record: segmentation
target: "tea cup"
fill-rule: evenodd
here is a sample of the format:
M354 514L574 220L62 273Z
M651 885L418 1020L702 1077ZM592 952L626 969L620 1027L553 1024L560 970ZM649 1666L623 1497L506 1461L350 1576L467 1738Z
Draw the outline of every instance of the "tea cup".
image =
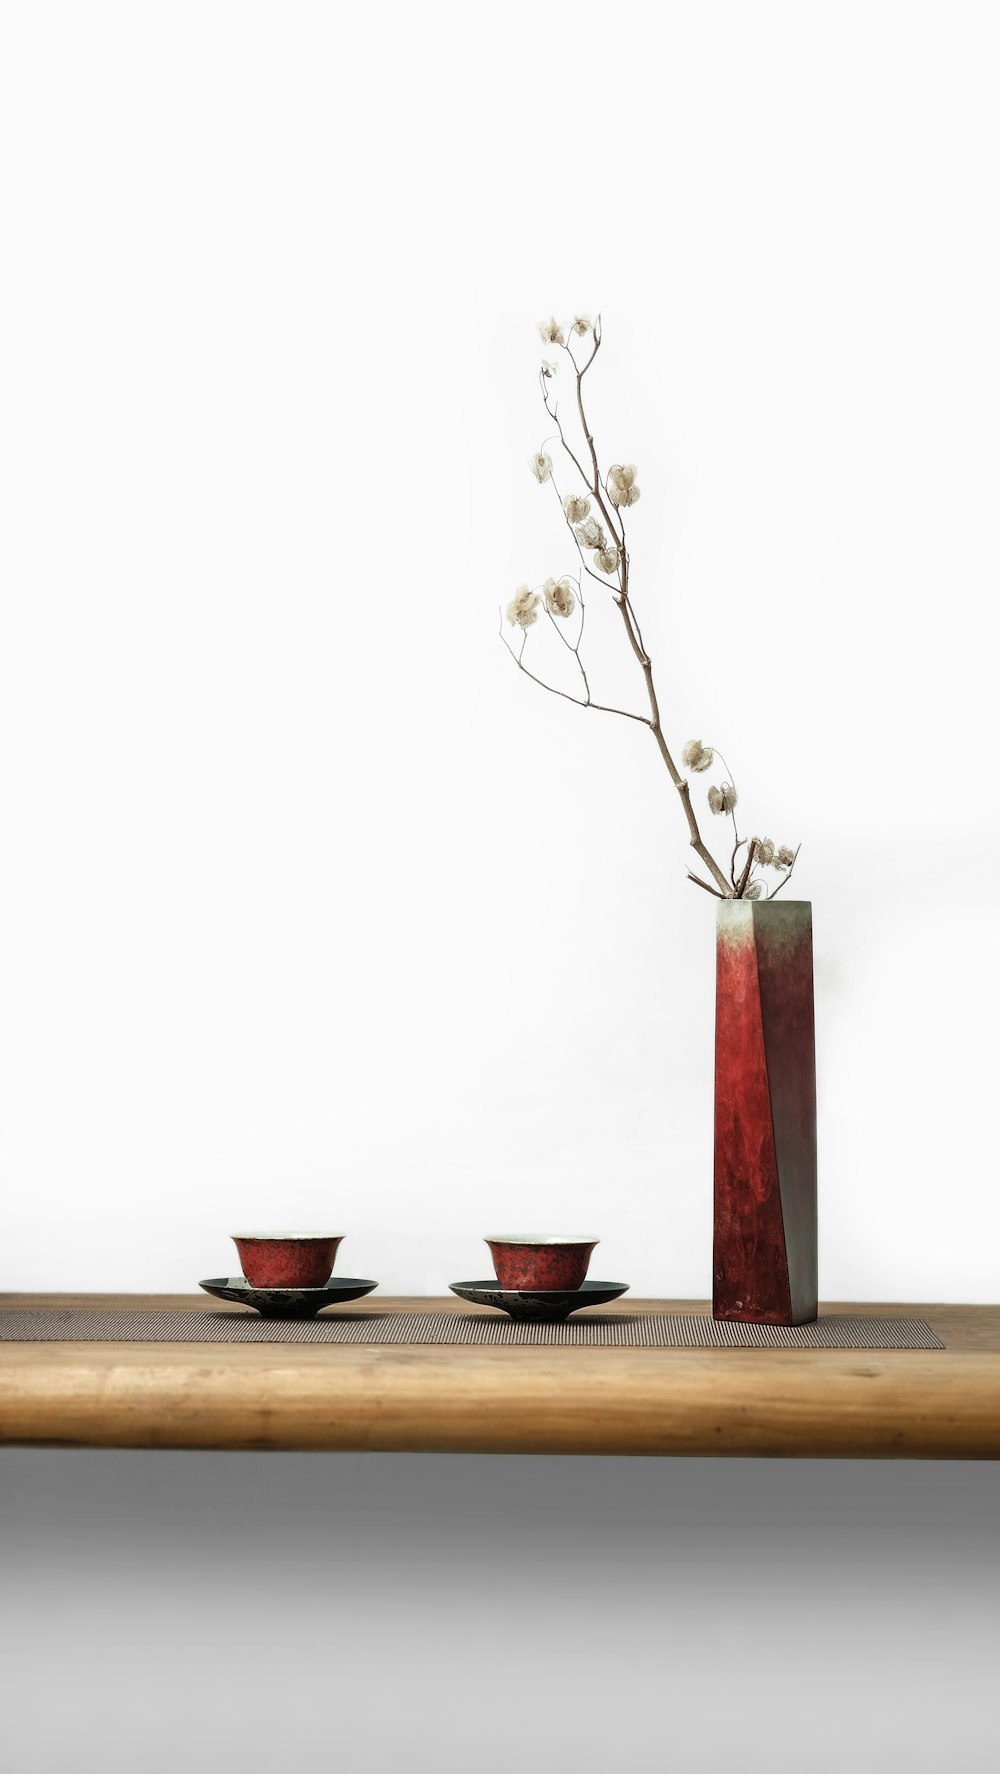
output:
M586 1276L591 1255L599 1239L556 1235L512 1235L508 1236L489 1236L485 1239L492 1253L496 1275L501 1287L513 1290L570 1291L580 1289Z
M322 1288L330 1280L342 1235L310 1233L266 1233L231 1235L239 1253L244 1277L254 1288Z

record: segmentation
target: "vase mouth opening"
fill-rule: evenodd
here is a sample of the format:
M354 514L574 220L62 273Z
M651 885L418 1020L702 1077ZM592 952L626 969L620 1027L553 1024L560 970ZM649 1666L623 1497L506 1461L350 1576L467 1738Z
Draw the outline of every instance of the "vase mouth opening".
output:
M812 902L807 899L787 898L783 896L777 897L753 899L731 897L719 900L719 908L742 907L748 907L758 910L762 908L775 906L777 909L811 907Z

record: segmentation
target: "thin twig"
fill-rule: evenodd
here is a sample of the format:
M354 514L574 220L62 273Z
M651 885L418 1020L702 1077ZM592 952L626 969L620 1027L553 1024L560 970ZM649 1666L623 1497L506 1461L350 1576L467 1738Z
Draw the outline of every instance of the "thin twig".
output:
M611 515L604 498L596 449L583 404L582 385L583 377L592 364L600 346L600 335L595 327L593 348L587 362L578 368L570 350L569 354L576 370L577 403L581 424L590 454L593 470L592 491L602 515L619 548L623 548L623 539L617 524Z
M520 653L513 648L503 631L503 614L501 610L499 636L520 670L542 688L580 707L620 716L648 726L648 717L612 706L599 704L589 698L585 700L558 689L533 673L524 664L521 656L527 636L526 631L522 631L522 644Z
M582 618L581 622L581 633L575 644L567 637L546 604L545 611L547 617L561 642L574 656L581 675L588 705L591 700L589 682L579 650L580 642L582 635ZM583 606L581 601L580 607L582 612Z
M703 880L700 877L689 870L688 873L688 879L712 895L721 899L725 897L719 890Z
M584 469L566 439L561 422L558 416L558 408L550 405L548 391L544 386L543 378L543 403L548 414L556 425L562 447L573 463L585 485L589 487L589 481Z
M778 894L787 883L791 876L795 866L801 846L801 843L796 849L792 862L789 866L787 871L774 890L769 896L771 900Z
M643 672L651 714L650 725L660 753L680 798L689 830L689 843L701 859L725 897L732 897L732 886L703 841L691 801L689 784L676 767L662 732L658 701L653 679L651 659L639 640L629 606L628 595L628 575L626 567L623 573L623 596L619 605L630 643Z

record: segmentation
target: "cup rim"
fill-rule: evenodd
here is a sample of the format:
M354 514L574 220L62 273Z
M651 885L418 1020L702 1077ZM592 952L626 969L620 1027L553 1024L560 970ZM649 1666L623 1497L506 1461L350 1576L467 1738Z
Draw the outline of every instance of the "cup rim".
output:
M325 1232L299 1232L293 1233L276 1231L269 1232L230 1234L232 1240L242 1242L281 1242L285 1243L308 1242L330 1242L343 1239L344 1234L333 1234Z
M596 1245L601 1239L593 1237L561 1235L530 1236L526 1235L484 1235L484 1241L491 1245L498 1244L534 1247Z

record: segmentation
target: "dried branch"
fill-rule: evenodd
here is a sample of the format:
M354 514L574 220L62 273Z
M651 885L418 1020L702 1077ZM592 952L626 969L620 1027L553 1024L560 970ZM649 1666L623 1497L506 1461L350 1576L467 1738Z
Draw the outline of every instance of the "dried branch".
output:
M743 898L749 879L755 856L756 846L756 838L749 842L747 860L736 888L735 898Z
M579 631L575 643L562 632L547 605L545 609L565 646L575 655L586 695L582 699L556 688L529 670L523 663L526 630L518 652L505 638L501 613L501 637L521 671L541 687L581 707L591 707L648 725L681 803L691 844L715 885L689 869L689 879L716 898L742 898L746 893L757 856L757 839L742 839L731 807L734 842L728 878L704 842L692 803L690 783L677 767L664 737L652 663L630 595L630 558L627 546L624 512L632 498L635 469L615 471L617 499L612 496L607 477L602 481L598 455L583 396L583 379L594 362L603 340L599 314L591 329L592 341L588 357L580 362L555 321L543 330L543 337L562 347L571 365L575 379L577 411L591 466L590 475L568 440L559 413L558 403L551 400L544 368L540 376L543 404L557 431L559 441L596 505L617 551L617 582L601 576L588 565L576 527L570 520L551 469L543 478L550 478L579 555L583 572L611 594L621 616L628 642L642 672L649 709L649 716L593 702L580 650L585 616L581 579L576 581L581 613ZM743 843L748 845L745 865L737 878L737 858ZM787 873L769 897L780 891L790 877L798 855L797 849ZM582 322L577 331L585 333L588 323Z
M679 794L689 829L689 842L720 889L723 897L732 897L732 885L703 841L691 802L689 785L676 766L663 736L658 701L653 678L651 659L640 638L629 600L629 560L622 533L612 521L601 491L600 473L596 449L583 401L582 380L597 354L600 344L599 319L595 327L595 342L587 362L577 370L577 397L581 423L589 448L594 471L593 492L599 507L618 543L620 595L617 599L630 644L643 672L650 709L649 725L672 781ZM566 349L576 368L575 358L567 345Z

